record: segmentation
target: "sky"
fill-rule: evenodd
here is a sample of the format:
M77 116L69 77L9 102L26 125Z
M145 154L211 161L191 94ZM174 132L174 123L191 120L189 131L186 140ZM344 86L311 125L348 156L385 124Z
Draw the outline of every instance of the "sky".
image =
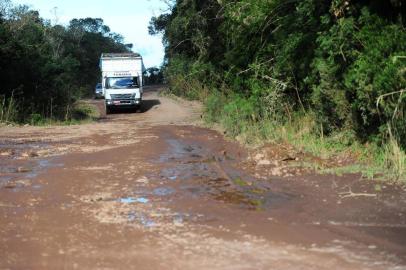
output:
M83 18L90 17L103 19L105 24L110 27L111 31L121 34L125 39L125 43L132 43L134 46L133 51L141 53L146 67L159 66L162 64L164 53L163 45L160 36L150 36L148 33L148 26L151 17L163 13L168 7L160 0L115 0L117 1L105 0L13 0L13 4L25 4L35 10L38 10L43 18L49 19L54 23L67 25L72 18Z

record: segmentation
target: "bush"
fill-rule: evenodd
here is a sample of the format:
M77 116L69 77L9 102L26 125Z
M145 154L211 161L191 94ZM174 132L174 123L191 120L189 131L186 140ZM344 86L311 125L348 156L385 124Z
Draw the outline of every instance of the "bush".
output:
M150 27L151 33L162 33L166 51L165 75L174 93L193 99L206 100L206 119L220 122L234 135L247 132L249 126L265 137L273 137L265 134L273 128L288 125L311 125L303 129L291 127L298 132L309 130L309 137L335 138L345 134L346 145L355 145L359 143L371 143L378 146L393 145L393 139L403 152L406 148L406 127L405 123L406 103L406 38L404 8L399 0L388 1L378 0L355 1L337 0L324 1L320 0L287 1L281 0L240 0L204 1L176 0L170 12L152 19ZM312 119L296 123L297 119Z
M227 101L226 97L221 93L217 91L213 91L208 97L205 102L205 119L209 122L220 122L222 118L224 107L226 105Z

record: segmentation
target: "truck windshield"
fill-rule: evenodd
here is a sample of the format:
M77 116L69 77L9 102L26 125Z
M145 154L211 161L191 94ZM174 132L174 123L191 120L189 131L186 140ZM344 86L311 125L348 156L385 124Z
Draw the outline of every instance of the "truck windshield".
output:
M135 88L139 87L138 81L138 77L115 77L113 78L111 77L106 79L106 88L111 89L122 89Z

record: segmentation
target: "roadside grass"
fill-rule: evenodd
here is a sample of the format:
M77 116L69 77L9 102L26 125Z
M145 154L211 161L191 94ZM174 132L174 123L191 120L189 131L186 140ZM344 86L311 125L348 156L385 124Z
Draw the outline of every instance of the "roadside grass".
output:
M390 137L388 143L384 147L383 153L381 153L381 159L380 157L381 162L385 167L389 171L393 177L404 180L406 183L406 153L402 150L397 141L389 129L390 133Z
M293 145L296 149L312 154L325 160L329 159L336 160L351 160L356 162L348 165L336 164L338 165L328 168L315 168L320 173L342 175L348 173L361 173L365 178L378 180L385 179L397 181L406 183L406 173L405 168L406 154L399 146L396 140L392 136L385 145L379 146L373 143L367 143L363 144L357 141L351 132L343 131L326 136L316 127L311 128L312 122L310 122L308 116L298 117L294 122L287 123L281 126L271 125L262 125L258 122L259 130L263 126L267 129L263 131L265 141L272 142L281 142ZM249 136L255 136L252 132Z
M100 112L96 106L95 105L85 101L77 101L73 106L73 108L70 119L72 121L86 121L99 119L101 117Z
M63 120L52 118L47 117L43 117L38 114L32 114L28 122L31 125L37 126L60 125L78 125L92 122L100 118L100 113L98 109L95 105L89 103L81 100L73 104L72 107L67 107L66 110L65 119Z
M71 106L67 106L65 115L62 119L54 117L47 117L37 113L30 114L29 116L24 118L23 120L19 119L19 115L18 104L12 97L7 100L3 97L4 98L0 98L0 124L5 125L30 125L35 126L66 125L76 125L88 123L92 122L100 118L100 113L97 107L89 102L83 101L79 101L75 103Z
M306 112L291 116L289 121L282 124L278 121L272 120L272 118L259 120L244 113L241 108L230 113L223 109L225 105L231 102L221 95L211 95L206 101L204 119L209 126L219 123L225 130L227 135L234 138L247 145L259 147L265 143L285 143L293 146L299 151L306 152L325 160L334 160L343 162L331 162L334 166L324 167L317 164L308 164L316 171L323 174L335 174L340 175L348 173L361 173L363 177L376 180L388 180L406 183L406 153L401 148L395 136L389 131L387 142L381 146L374 143L360 143L352 132L344 130L325 136L322 127L317 124L314 115Z
M169 91L164 91L164 94L169 95L173 95L182 97L188 100L205 100L209 97L210 89L205 85L200 82L196 79L187 78L181 75L174 75L169 78Z

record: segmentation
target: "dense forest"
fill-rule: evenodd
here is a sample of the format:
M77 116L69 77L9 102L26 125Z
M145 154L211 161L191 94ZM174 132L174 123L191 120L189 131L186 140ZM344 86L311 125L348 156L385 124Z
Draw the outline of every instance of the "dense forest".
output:
M0 0L0 121L5 122L31 122L44 118L67 119L71 117L73 103L82 97L89 96L93 93L96 82L100 80L98 67L101 52L128 52L131 48L131 44L123 44L123 37L118 34L111 32L108 26L104 25L103 20L96 18L74 19L66 26L55 24L40 17L38 12L30 9L26 6L15 6L7 0Z
M178 0L170 2L168 12L151 19L149 30L151 35L162 34L166 52L165 73L172 92L194 99L205 99L207 110L206 116L212 121L221 122L234 136L248 131L258 124L276 126L294 121L299 125L309 125L313 132L322 136L345 134L346 140L384 144L392 137L406 149L406 30L406 2L399 0L220 0ZM345 140L340 135L337 140Z

